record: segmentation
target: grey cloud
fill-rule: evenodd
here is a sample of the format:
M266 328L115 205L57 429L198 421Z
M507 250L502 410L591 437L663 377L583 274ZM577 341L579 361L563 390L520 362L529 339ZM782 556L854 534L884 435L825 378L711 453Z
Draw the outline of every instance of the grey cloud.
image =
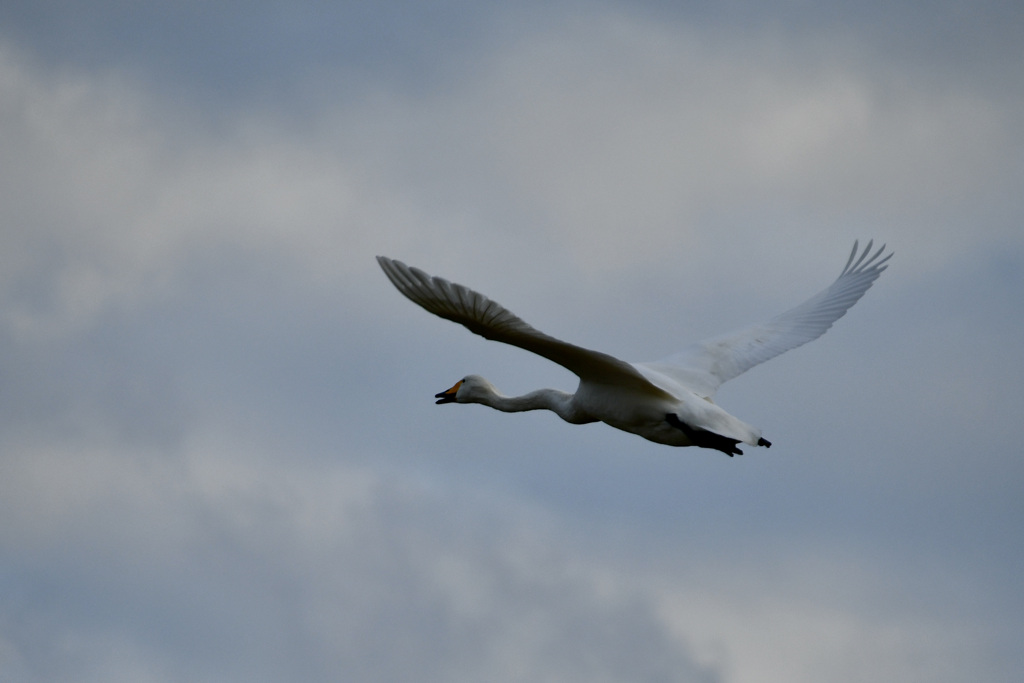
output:
M1021 618L1018 450L1021 233L1015 146L1023 119L1014 75L980 51L990 81L947 76L949 62L930 63L921 47L880 51L870 16L842 33L812 22L780 39L771 24L707 23L689 14L661 24L631 4L540 14L474 49L472 60L424 64L438 76L413 88L367 70L359 87L309 75L352 66L346 58L313 65L299 53L283 70L310 89L263 107L228 90L211 99L154 78L138 48L113 47L103 60L70 65L46 43L0 51L2 143L0 230L0 581L13 599L0 608L0 666L31 682L91 673L95 680L335 678L445 680L962 680L971 671L990 681L1017 680ZM854 237L887 240L897 256L877 286L826 337L727 384L718 400L775 440L773 451L731 460L700 451L658 449L599 426L571 427L548 415L501 415L464 406L434 406L430 396L467 372L483 372L511 393L551 384L571 391L573 377L514 349L492 345L413 307L392 290L371 257L389 254L484 291L545 331L634 360L660 357L690 342L780 312L834 278ZM262 85L258 62L230 66ZM975 16L963 40L973 45L985 20ZM957 25L941 12L934 20L946 32Z
M601 591L590 568L576 564L571 554L548 550L548 542L524 525L532 514L441 495L404 482L345 467L314 471L283 470L258 452L241 450L231 456L201 449L176 462L142 463L137 452L94 454L88 464L70 460L85 456L73 452L31 463L24 457L5 486L18 486L33 477L52 486L61 480L67 502L46 527L13 538L9 516L5 546L21 551L6 563L5 589L18 597L6 606L3 633L11 662L16 657L28 680L130 680L141 671L159 681L214 674L223 680L275 680L292 675L311 680L336 680L338 676L372 680L571 680L719 681L715 672L694 662L684 642L672 636L645 596L619 590ZM104 470L88 477L63 479L54 468Z

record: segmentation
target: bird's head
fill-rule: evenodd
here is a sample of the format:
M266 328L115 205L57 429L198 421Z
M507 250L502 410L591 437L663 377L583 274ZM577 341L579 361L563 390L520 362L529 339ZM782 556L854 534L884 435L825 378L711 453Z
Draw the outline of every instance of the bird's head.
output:
M447 390L435 395L437 404L456 402L461 403L478 403L488 396L493 396L496 392L495 388L485 379L478 375L468 375Z

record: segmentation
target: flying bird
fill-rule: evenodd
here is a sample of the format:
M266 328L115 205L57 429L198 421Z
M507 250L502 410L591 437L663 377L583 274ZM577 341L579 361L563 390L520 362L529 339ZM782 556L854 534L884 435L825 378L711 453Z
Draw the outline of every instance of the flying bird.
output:
M480 336L531 351L568 369L580 378L575 394L547 388L516 396L503 396L490 382L478 375L467 375L446 391L436 394L437 403L479 403L507 413L543 409L550 410L571 424L601 422L663 445L713 448L731 456L743 454L737 444L771 447L758 429L733 416L712 402L718 386L759 364L821 336L860 299L886 268L892 252L882 257L885 245L873 252L871 240L861 253L856 242L841 275L826 289L797 306L765 322L700 342L657 362L628 363L610 355L571 344L538 331L498 303L473 290L380 255L376 258L389 279L404 296L433 314L458 323Z

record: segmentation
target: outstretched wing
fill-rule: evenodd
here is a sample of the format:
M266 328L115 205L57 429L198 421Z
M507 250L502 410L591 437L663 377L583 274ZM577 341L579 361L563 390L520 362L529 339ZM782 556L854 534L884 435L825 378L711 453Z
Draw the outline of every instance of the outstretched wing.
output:
M858 245L855 241L849 260L837 280L827 288L798 306L766 322L703 341L661 361L641 365L647 368L665 374L703 396L711 398L721 384L770 359L820 337L860 299L884 270L892 252L880 259L885 249L884 245L872 254L873 242L869 242L858 257Z
M516 346L544 357L566 368L583 379L591 382L629 387L648 393L661 391L648 382L633 366L610 355L580 347L557 339L537 330L496 302L473 290L439 277L433 277L419 269L383 256L377 256L377 260L389 279L404 296L433 314L460 324L471 331L488 339Z

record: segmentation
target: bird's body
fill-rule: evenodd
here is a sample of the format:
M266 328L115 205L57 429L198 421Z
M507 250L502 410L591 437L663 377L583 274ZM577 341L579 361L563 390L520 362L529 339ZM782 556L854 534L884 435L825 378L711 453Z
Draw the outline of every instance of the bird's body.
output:
M702 342L672 356L653 363L627 363L609 355L569 344L536 330L499 304L472 290L385 257L376 257L386 274L401 293L433 314L459 323L486 338L514 345L552 360L575 373L581 379L575 394L546 388L516 397L503 396L480 375L468 375L449 390L437 394L438 402L480 403L508 413L541 409L552 410L568 423L581 424L599 421L657 443L675 446L698 446L716 449L731 455L740 453L737 443L770 446L758 430L714 404L713 397L720 384L763 362L820 336L858 300L885 269L891 254L879 259L885 246L872 254L870 241L858 258L857 243L840 277L829 287L797 307L761 324Z

